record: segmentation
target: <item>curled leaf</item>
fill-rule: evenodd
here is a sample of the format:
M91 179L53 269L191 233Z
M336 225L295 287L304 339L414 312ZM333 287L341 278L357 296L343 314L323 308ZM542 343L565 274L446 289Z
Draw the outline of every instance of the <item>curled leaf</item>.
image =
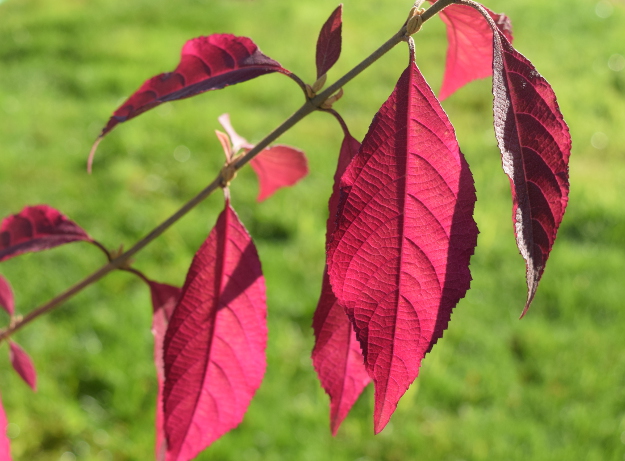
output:
M220 215L215 226L195 256L188 273L181 298L170 319L164 343L165 380L164 397L165 426L167 437L167 461L189 461L219 437L240 423L255 392L260 385L266 366L265 352L267 335L265 287L257 252L249 235L227 200L226 208Z
M556 96L548 82L539 74L529 60L515 50L502 33L498 32L494 38L493 84L495 133L502 157L503 168L510 180L513 202L512 216L517 245L526 263L526 274L528 289L527 299L522 316L528 311L554 242L567 205L569 190L568 168L571 146L570 133L557 104Z
M11 363L14 369L23 380L27 384L36 392L36 385L37 377L34 365L29 355L18 345L14 341L9 341L9 355Z
M440 92L440 100L444 99L469 82L492 75L493 49L492 51L493 32L489 24L481 14L469 5L452 4L441 11L440 16L446 26L448 43L445 71L443 82ZM512 41L512 30L509 18L503 14L497 14L485 8L500 30Z
M330 398L330 422L332 434L336 435L340 425L363 390L371 380L365 368L363 355L354 330L343 308L338 302L332 288L325 267L320 298L313 319L313 327L315 335L315 344L312 354L312 361L322 386ZM341 146L332 194L329 201L329 213L326 238L329 239L335 227L336 217L340 192L340 179L350 161L359 150L360 144L345 128L345 136Z
M362 347L367 370L375 385L374 431L379 433L388 422L400 398L416 377L422 360L446 329L452 310L470 287L469 261L477 241L477 228L472 216L476 198L471 174L457 143L453 129L443 110L415 64L411 62L400 78L393 92L376 115L357 155L349 165L341 181L342 197L337 225L328 250L328 275L338 302L345 307Z
M343 5L341 4L334 10L328 19L323 25L318 38L316 49L316 57L317 79L322 78L336 62L340 56L342 44L342 9Z
M0 224L0 261L6 260L23 253L41 251L75 241L93 241L89 235L75 223L62 214L57 210L46 205L39 205L24 208L20 213L5 218Z
M13 292L9 283L1 274L0 277L0 307L6 310L9 315L13 316L15 308Z
M113 114L99 136L99 140L117 125L165 102L187 98L207 91L219 89L249 80L268 73L279 72L290 75L289 71L283 68L279 63L263 54L255 43L247 37L239 37L229 34L214 34L193 39L186 42L182 49L180 62L174 71L158 75L148 80L123 103ZM97 140L90 153L89 166L91 165L98 142Z

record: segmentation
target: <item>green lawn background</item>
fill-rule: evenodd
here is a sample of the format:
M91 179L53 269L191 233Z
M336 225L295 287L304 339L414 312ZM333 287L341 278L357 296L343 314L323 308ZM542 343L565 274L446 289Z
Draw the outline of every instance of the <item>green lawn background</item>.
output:
M256 204L257 182L247 167L232 184L233 204L258 245L267 284L269 312L268 372L242 424L197 457L202 460L624 460L625 450L625 287L625 209L621 199L625 174L625 3L619 0L590 0L509 2L494 0L485 5L512 17L516 46L553 85L573 139L570 203L533 306L526 318L518 320L525 298L524 266L512 234L509 187L493 137L490 79L469 84L443 103L475 176L478 199L475 216L481 233L472 263L473 287L457 308L445 336L425 359L419 377L401 401L388 427L377 437L372 434L372 388L366 390L334 439L328 430L328 400L317 381L309 359L312 343L311 317L316 305L324 261L324 234L328 198L342 131L326 114L313 114L279 140L306 150L312 173L295 188L281 191L265 203ZM299 107L303 99L298 87L279 74L159 107L117 128L101 143L91 177L85 173L86 153L112 111L148 77L175 68L183 41L196 36L227 32L252 37L265 53L310 82L314 79L314 50L318 30L337 3L329 1L208 0L8 0L0 1L0 217L17 212L29 204L47 203L61 210L110 248L132 245L213 179L224 159L213 133L219 115L227 111L240 134L256 142ZM14 460L143 460L152 458L156 383L152 361L151 312L148 289L129 273L112 274L14 336L31 355L39 373L39 391L34 395L10 369L6 352L0 351L0 390L8 418ZM6 261L0 271L15 287L18 312L26 313L99 267L105 261L96 249L81 243ZM190 260L220 212L224 200L216 193L137 257L135 266L155 280L182 285ZM396 32L408 13L410 1L344 1L344 53L328 77L332 82ZM405 46L399 46L345 88L346 95L335 107L343 114L355 136L362 139L376 110L385 101L408 60ZM445 30L440 20L431 20L416 37L418 64L436 92L440 87L445 55ZM176 150L191 153L186 162L175 160Z

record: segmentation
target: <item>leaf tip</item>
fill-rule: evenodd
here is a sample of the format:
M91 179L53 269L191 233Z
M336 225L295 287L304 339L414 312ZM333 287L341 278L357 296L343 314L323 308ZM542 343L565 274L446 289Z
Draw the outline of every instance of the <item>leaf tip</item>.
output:
M95 154L100 142L102 141L104 135L100 135L96 140L91 148L88 159L87 164L87 170L88 174L92 174L92 167Z

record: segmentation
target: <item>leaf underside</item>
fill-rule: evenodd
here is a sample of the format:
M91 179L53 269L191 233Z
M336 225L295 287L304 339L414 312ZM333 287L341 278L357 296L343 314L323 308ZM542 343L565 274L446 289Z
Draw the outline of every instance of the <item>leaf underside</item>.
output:
M477 241L477 227L472 217L476 197L471 174L458 146L452 126L415 64L411 62L400 78L392 94L375 117L358 154L349 165L341 181L342 195L337 226L329 248L329 278L338 301L344 307L354 326L365 357L365 365L375 384L374 431L379 433L388 422L400 398L418 374L421 361L446 329L453 308L465 294L470 284L469 261Z
M92 241L88 234L76 224L58 211L46 205L38 205L24 208L20 213L5 218L0 224L0 261L9 259L23 253L41 251L75 241Z
M249 235L227 201L226 208L220 215L215 226L195 256L187 276L181 298L170 319L164 345L165 380L164 397L165 426L168 448L167 461L185 461L191 459L215 440L240 423L255 392L260 385L266 366L265 351L267 336L265 287L257 252Z
M527 300L522 316L527 312L534 296L565 211L569 193L568 164L571 146L570 133L559 109L554 92L549 84L536 70L529 60L516 51L500 31L494 38L493 84L495 133L502 156L503 168L510 180L513 202L512 216L518 248L525 260L528 291Z
M312 354L312 361L322 386L330 398L330 423L332 434L336 435L340 425L364 388L371 380L364 366L364 361L360 345L357 340L355 332L343 308L337 301L330 284L326 269L324 273L321 294L313 320L313 327L315 335L315 344ZM326 238L330 238L334 229L340 193L340 179L350 161L357 154L361 144L346 131L341 148L334 180L333 192L329 200L329 214Z

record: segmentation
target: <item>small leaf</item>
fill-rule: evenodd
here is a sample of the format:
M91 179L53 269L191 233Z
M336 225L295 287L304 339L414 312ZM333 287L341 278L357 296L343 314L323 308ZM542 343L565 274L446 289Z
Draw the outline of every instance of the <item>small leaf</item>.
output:
M321 294L313 320L313 327L315 335L315 344L312 354L312 361L322 386L331 399L330 418L332 435L336 435L340 425L363 390L371 380L365 368L363 355L354 330L342 306L338 303L330 285L326 267L324 271ZM329 239L335 227L336 216L340 191L339 187L340 179L350 161L359 150L360 143L345 129L345 137L342 143L336 171L333 192L329 201L329 213L326 238Z
M526 262L526 274L528 289L527 301L522 316L527 312L534 296L566 208L569 191L568 166L571 147L570 133L557 104L556 97L550 85L536 70L529 60L516 51L500 31L494 40L493 84L495 133L502 156L503 169L510 179L513 201L512 216L518 248Z
M13 316L15 307L14 306L14 299L13 292L9 283L1 274L0 277L0 307L6 310L9 315Z
M318 38L316 50L316 57L317 79L329 71L331 67L335 64L339 57L341 52L342 42L342 9L343 5L341 4L334 10L328 19L323 25Z
M163 404L163 392L165 377L165 371L163 358L164 350L163 346L166 332L170 319L175 307L179 300L182 292L180 288L170 285L156 282L145 279L150 288L153 308L153 315L152 332L154 336L154 357L157 374L158 390L155 423L156 429L155 452L157 461L163 461L166 455L167 447L165 435Z
M248 234L227 200L225 210L221 213L214 228L195 256L188 273L181 298L170 320L164 344L165 380L164 399L165 423L168 446L167 461L189 461L219 437L240 424L254 394L260 385L266 366L265 350L267 337L265 285L256 249Z
M14 342L10 340L9 344L10 346L9 355L11 363L14 369L26 383L36 392L36 385L37 377L34 365L28 354L18 345Z
M218 120L230 138L232 145L232 150L235 154L243 148L250 149L254 147L254 145L249 143L246 139L239 135L234 129L231 124L229 114L225 113L218 117Z
M148 80L136 91L115 111L92 148L89 157L89 171L99 140L118 124L126 121L165 102L183 99L211 90L215 90L246 81L268 73L279 72L290 75L289 71L285 69L277 62L263 54L252 40L246 37L239 37L229 34L214 34L197 38L187 41L182 49L180 62L174 71L158 75Z
M1 397L0 398L0 460L5 461L10 461L12 460L10 452L10 441L7 435L7 431L8 423L2 402Z
M58 211L46 205L39 205L25 208L18 214L7 217L0 224L0 261L6 260L23 253L40 251L48 249L64 244L76 241L92 241L88 234L76 224Z
M250 161L250 165L257 175L259 180L259 194L257 200L261 202L283 187L292 186L308 174L307 160L303 151L284 145L275 145L263 150Z
M467 5L453 4L444 9L439 15L446 25L448 42L445 73L440 93L441 101L446 98L458 89L473 80L489 77L492 73L493 50L492 52L493 33L489 24L479 12ZM486 9L497 25L510 41L512 41L512 30L509 18L502 14L498 14Z
M477 228L472 216L476 198L471 174L457 143L453 129L443 110L415 64L411 62L400 78L392 94L375 117L359 151L348 167L341 181L342 197L337 225L328 250L328 272L334 293L353 323L365 357L365 365L375 384L374 430L377 434L387 424L400 398L417 376L422 359L442 335L450 319L452 310L470 286L469 262L477 241Z

